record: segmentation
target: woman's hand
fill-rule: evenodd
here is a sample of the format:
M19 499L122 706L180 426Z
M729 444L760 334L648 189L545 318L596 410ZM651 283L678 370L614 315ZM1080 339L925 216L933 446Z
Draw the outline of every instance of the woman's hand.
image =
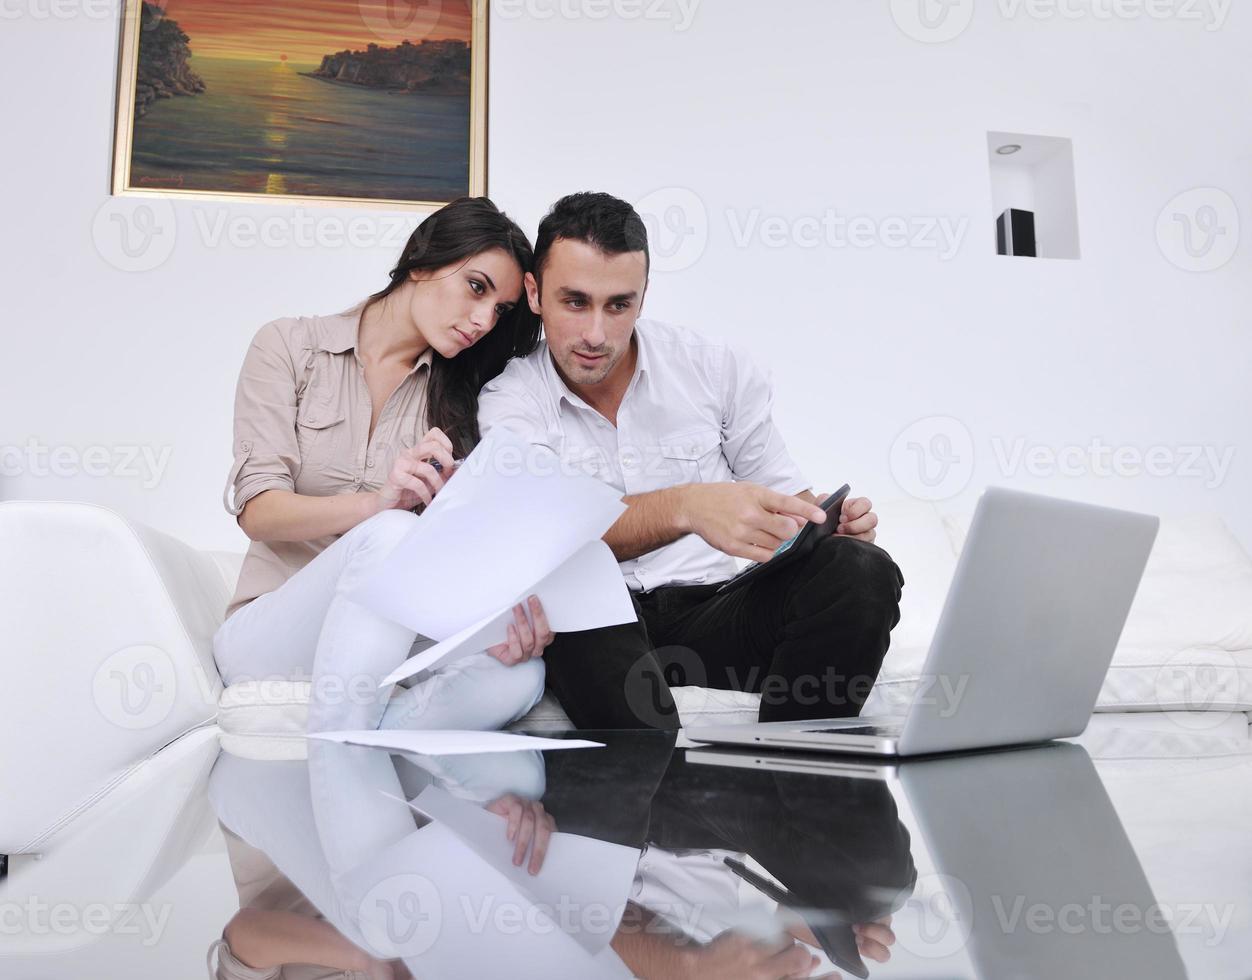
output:
M542 802L527 800L510 793L486 805L487 810L507 818L507 839L516 843L512 863L519 868L525 859L527 851L533 843L528 868L529 874L537 874L541 868L549 846L551 835L556 829L555 819L545 811Z
M551 630L539 599L532 595L528 599L529 620L525 605L519 604L513 608L514 622L508 626L508 636L506 642L488 648L486 652L507 666L512 666L542 655L545 648L552 643L555 637Z
M377 493L378 511L393 509L411 510L420 504L429 505L455 469L452 441L438 428L432 428L423 437L417 446L402 450L396 458L386 483ZM442 474L432 464L437 461L442 468Z

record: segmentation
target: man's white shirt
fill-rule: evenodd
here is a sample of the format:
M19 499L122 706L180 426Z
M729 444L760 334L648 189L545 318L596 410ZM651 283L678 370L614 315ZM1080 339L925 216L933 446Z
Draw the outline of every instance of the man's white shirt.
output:
M767 376L740 350L687 329L642 318L635 325L639 359L613 425L564 384L543 341L531 355L510 361L501 375L487 384L479 397L479 423L484 437L497 424L560 455L565 467L594 476L626 495L637 495L688 483L748 481L791 496L810 488L790 456L772 420L773 393ZM665 585L723 581L737 571L736 561L693 534L619 565L631 590L649 590Z

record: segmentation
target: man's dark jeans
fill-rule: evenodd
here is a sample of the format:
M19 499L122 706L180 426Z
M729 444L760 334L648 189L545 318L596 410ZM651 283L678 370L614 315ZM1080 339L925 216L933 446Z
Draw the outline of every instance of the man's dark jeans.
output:
M558 635L546 652L547 681L573 723L580 728L677 728L680 723L669 686L691 685L761 693L760 721L853 717L858 714L876 678L889 645L891 629L898 623L903 575L887 553L879 547L844 535L825 538L808 554L751 583L719 595L716 584L664 587L632 596L640 619L637 623Z

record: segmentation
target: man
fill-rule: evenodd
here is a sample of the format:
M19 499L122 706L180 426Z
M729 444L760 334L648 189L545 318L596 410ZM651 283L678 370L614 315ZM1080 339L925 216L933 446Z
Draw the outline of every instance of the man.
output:
M769 383L744 355L697 333L640 317L648 281L649 257L645 225L630 205L607 194L580 193L559 200L539 226L534 275L526 275L527 301L543 321L546 340L531 356L513 361L480 394L479 421L484 434L499 424L554 452L620 491L628 509L605 536L632 592L640 620L632 624L557 636L546 655L548 683L578 728L678 727L669 682L759 692L761 721L856 716L876 677L897 619L902 576L888 555L873 544L877 519L867 498L845 501L836 531L803 559L721 595L716 588L736 572L735 558L765 561L806 522L827 519L772 423Z

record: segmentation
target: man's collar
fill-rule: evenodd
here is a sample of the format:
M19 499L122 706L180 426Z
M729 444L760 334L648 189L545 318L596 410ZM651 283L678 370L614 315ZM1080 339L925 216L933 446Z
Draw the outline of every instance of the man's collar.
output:
M546 370L558 404L563 399L571 404L591 408L586 401L570 389L558 370L550 348L545 341L544 356ZM647 372L649 367L648 345L644 341L640 328L640 321L637 321L632 335L635 342L637 355L634 375L631 381Z

